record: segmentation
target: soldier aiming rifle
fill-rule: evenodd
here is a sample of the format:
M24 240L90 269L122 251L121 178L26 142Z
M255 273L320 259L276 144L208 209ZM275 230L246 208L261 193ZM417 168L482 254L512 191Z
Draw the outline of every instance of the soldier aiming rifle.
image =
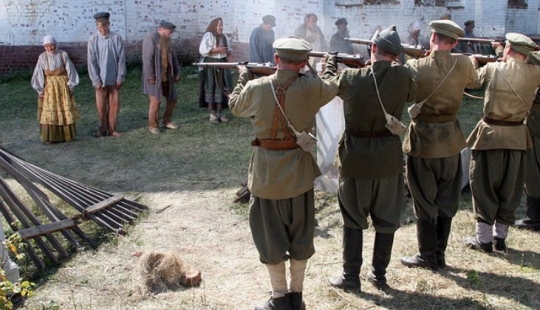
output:
M418 46L407 44L402 43L403 51L406 54L414 58L420 58L425 57L429 55L430 51ZM468 56L473 55L478 61L481 66L489 62L493 62L497 60L497 57L494 55L487 55L464 53L453 53L456 54L463 54ZM467 38L458 38L458 40L463 39L463 41L480 42L485 43L500 42L495 39L489 39ZM354 43L358 44L371 45L373 41L365 39L349 38L344 39Z
M269 63L241 62L212 62L208 63L193 63L193 65L202 68L234 69L238 69L240 67L244 67L257 77L270 75L275 73L276 67ZM342 63L350 67L356 67L356 68L365 66L365 59L361 56L342 53L332 53L312 51L308 53L308 57L314 57L323 58L330 54L335 56L338 62Z

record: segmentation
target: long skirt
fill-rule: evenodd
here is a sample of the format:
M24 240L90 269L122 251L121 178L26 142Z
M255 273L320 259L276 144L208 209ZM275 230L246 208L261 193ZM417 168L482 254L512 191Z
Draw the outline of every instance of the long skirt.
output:
M211 105L219 103L222 108L228 108L228 99L227 94L233 91L233 84L230 69L212 68L206 68L200 71L200 85L199 106L207 108ZM206 57L201 61L206 63L215 62L227 62L227 58L212 58Z
M76 105L75 98L69 91L67 84L67 75L60 75L58 76L46 76L44 98L38 100L38 113L37 117L40 124L40 138L42 142L60 142L69 141L76 138L76 129L75 122L79 119L80 115Z

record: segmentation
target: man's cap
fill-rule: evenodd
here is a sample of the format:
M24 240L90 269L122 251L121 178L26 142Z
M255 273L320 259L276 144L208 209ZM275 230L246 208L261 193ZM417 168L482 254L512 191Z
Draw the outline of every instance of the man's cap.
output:
M273 27L277 26L276 25L276 22L275 24L276 18L272 15L267 15L263 17L263 24L267 24Z
M396 30L396 26L394 25L390 27L379 32L375 35L373 39L373 43L377 45L377 47L391 54L398 55L402 53L403 49L400 38Z
M109 20L110 14L111 13L105 12L101 12L94 14L93 18L97 20Z
M286 37L280 38L274 41L273 47L280 58L287 60L294 61L301 61L307 59L307 55L313 48L311 44L305 40L299 37L295 36L288 36Z
M442 20L451 20L451 14L449 13L445 13L441 15L439 19Z
M511 48L517 52L522 53L520 54L528 55L529 53L530 52L536 48L536 43L526 36L518 33L507 33L506 35L507 43L509 43Z
M466 26L470 26L469 25L475 26L475 21L473 20L468 20L464 22L465 27Z
M348 26L348 22L346 18L339 18L335 23L336 26L342 24L347 24Z
M434 32L438 34L444 35L456 40L464 35L464 31L463 30L459 25L454 22L450 20L434 20L429 23L430 27L432 28L432 32Z
M47 45L48 44L52 44L56 45L57 43L56 39L51 35L46 35L43 39L43 46Z
M171 23L164 20L163 19L160 23L160 27L173 31L175 31L176 27L175 25Z

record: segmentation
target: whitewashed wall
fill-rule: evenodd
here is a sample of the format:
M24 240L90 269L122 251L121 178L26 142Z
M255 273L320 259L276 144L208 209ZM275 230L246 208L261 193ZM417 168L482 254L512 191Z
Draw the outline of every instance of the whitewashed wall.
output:
M528 0L528 9L507 9L507 0L462 0L460 6L451 8L441 7L415 6L413 0L401 0L400 4L388 5L337 6L335 0L224 0L192 1L156 0L152 1L140 0L92 0L88 1L60 0L0 0L0 45L39 45L43 36L47 34L54 34L61 42L85 42L91 34L95 32L93 14L99 11L109 11L111 15L112 29L120 34L128 41L138 41L155 28L161 19L169 20L178 26L178 38L199 38L210 20L218 15L225 20L225 32L241 42L247 42L252 29L261 23L262 16L273 13L277 18L277 25L275 29L277 37L292 34L296 26L300 24L305 13L316 13L319 17L319 23L328 39L335 30L334 22L340 17L347 17L352 37L368 38L378 26L384 28L393 24L397 26L402 37L406 38L408 25L423 16L425 24L422 34L426 39L429 34L428 22L445 13L451 13L454 21L461 25L465 20L472 19L476 20L476 36L501 36L506 32L537 33L539 0Z

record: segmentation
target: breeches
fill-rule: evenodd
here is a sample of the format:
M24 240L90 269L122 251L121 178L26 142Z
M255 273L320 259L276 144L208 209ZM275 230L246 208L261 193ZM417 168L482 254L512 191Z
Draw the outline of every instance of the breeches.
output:
M339 204L344 221L344 226L355 229L368 229L367 217L371 216L372 222L376 231L380 233L393 233L398 229L399 225L400 216L404 206L404 185L403 174L392 177L374 180L366 180L351 178L340 178L338 192Z
M470 168L470 183L473 200L473 209L477 219L492 226L495 222L506 225L513 225L515 221L515 212L520 203L525 176L525 151L517 150L498 149L494 150L473 150Z
M526 151L526 159L525 182L525 190L528 196L535 198L540 198L540 138L536 137L532 137L533 143L533 148Z
M250 200L249 222L254 242L260 255L260 261L265 264L269 264L274 265L283 262L289 255L292 259L299 260L305 260L310 258L315 252L313 241L314 235L314 193L312 189L294 198L274 200L264 199L252 196Z
M454 216L458 209L461 191L461 181L462 175L460 154L443 158L420 158L408 156L406 163L406 175L410 191L413 197L414 209L416 218L430 220L438 216L450 218Z

